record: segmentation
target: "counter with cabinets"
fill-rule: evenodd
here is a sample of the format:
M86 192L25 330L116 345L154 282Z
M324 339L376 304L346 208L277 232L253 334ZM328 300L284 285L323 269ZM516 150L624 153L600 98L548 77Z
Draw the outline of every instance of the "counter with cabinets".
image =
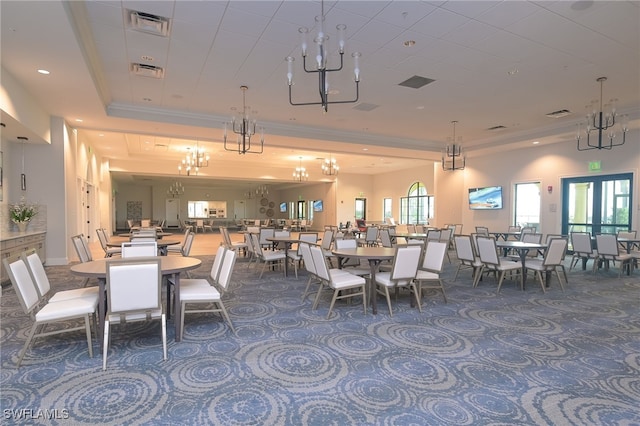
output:
M2 260L6 258L12 259L19 257L22 252L32 249L35 249L42 260L46 259L45 243L46 231L36 231L28 232L4 232L0 240L1 256ZM1 273L0 274L0 282L4 283L9 280L9 276L5 270L3 262L0 262Z

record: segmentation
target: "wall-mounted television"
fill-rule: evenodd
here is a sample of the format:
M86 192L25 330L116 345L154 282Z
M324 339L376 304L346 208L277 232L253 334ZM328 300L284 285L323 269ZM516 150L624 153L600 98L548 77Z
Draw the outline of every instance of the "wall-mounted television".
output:
M469 188L468 193L469 208L473 210L489 210L502 209L503 205L502 186L488 186L490 187Z
M281 204L280 202L279 211L282 212L286 212L287 210L287 204L286 202L282 202Z
M322 212L323 210L323 201L321 200L314 200L313 205L313 211L316 212Z

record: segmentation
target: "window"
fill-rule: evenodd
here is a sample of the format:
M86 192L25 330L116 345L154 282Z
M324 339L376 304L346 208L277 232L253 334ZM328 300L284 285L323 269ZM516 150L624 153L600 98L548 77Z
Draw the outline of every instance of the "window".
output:
M208 201L188 201L188 218L209 218L208 209L209 205Z
M434 196L428 196L424 184L420 182L415 182L409 189L407 197L402 197L400 200L400 223L405 224L428 224L428 219L434 216Z
M385 221L388 217L389 218L393 217L392 208L392 199L390 198L384 198L383 201L383 218Z
M354 215L355 219L362 219L366 220L366 198L356 198L355 201L355 210Z
M541 207L540 182L533 182L529 183L515 184L515 200L514 225L525 227L535 227L538 233L540 230L540 209Z
M308 218L306 218L310 221L314 220L313 219L315 209L314 208L314 201L309 199L307 209L308 214Z

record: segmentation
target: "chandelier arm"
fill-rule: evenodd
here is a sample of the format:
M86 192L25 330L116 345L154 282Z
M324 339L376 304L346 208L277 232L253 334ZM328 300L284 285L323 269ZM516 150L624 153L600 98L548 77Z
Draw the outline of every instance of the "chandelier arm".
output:
M340 64L339 68L327 69L326 68L324 69L328 72L332 72L341 71L343 68L343 60L344 52L341 52L339 53L340 57Z
M328 101L327 104L333 104L352 103L356 103L359 99L359 80L356 83L356 94L355 99L351 100ZM303 103L293 102L292 97L292 90L290 85L289 88L289 101L291 105L296 106L320 105L324 104L321 102L305 102Z

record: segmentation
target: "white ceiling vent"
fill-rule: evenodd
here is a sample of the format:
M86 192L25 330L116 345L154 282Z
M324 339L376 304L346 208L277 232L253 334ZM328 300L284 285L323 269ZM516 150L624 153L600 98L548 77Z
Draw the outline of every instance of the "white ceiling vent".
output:
M136 63L131 63L131 71L135 76L149 77L158 79L162 79L164 76L164 68L151 65Z
M170 30L170 21L168 18L142 12L130 10L129 13L129 20L131 28L134 30L152 34L164 37L168 37Z
M566 109L562 109L560 110L559 110L546 114L547 117L552 118L561 118L572 114L572 112Z

